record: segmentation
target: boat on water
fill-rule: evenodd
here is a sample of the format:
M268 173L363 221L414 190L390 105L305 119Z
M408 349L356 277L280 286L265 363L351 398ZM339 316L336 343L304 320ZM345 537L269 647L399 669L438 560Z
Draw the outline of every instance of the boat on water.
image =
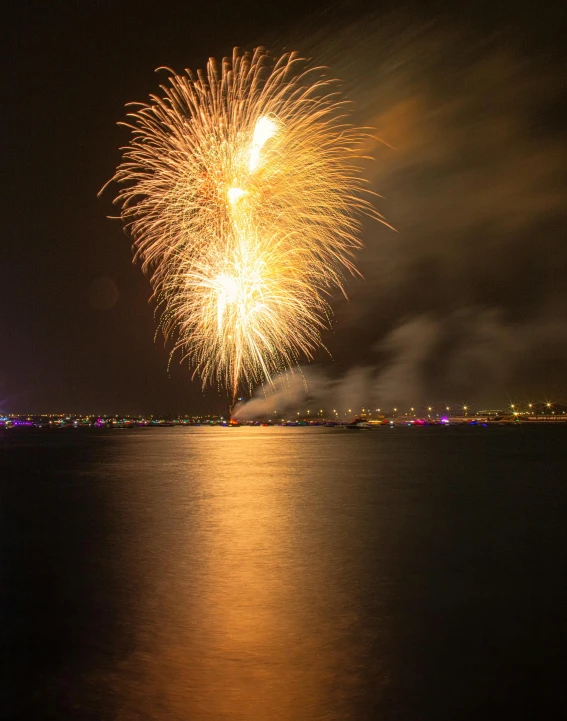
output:
M351 423L343 425L343 428L350 430L369 430L373 427L371 424L364 420L357 419Z

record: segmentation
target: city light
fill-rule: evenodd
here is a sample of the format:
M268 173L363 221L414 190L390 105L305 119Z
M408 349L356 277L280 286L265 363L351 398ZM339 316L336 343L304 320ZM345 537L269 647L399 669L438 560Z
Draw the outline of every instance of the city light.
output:
M419 426L446 425L504 425L508 423L537 423L542 424L563 423L567 422L567 401L543 401L539 403L508 403L499 410L472 410L469 404L458 407L463 410L458 414L454 405L452 412L443 414L427 413L421 417L418 407L413 406L406 414L397 406L383 415L373 417L368 407L364 408L363 416L367 417L371 428L383 425L407 425L412 423ZM227 416L213 414L176 416L81 414L70 413L60 414L13 414L0 412L0 428L4 433L12 429L39 428L73 428L80 432L84 429L93 428L105 429L116 428L130 428L154 426L212 426L230 423ZM315 426L319 425L336 426L349 425L348 415L356 414L356 410L351 407L343 413L336 408L328 412L323 406L311 414L311 409L301 410L289 409L288 420L278 420L281 415L277 409L266 411L262 422L252 419L234 417L231 425L290 425ZM433 406L427 406L428 410L433 410Z

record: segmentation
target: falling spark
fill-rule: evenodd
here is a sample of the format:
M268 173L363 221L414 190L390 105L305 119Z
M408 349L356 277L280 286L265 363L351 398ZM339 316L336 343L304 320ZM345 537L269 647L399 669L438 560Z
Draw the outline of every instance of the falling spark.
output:
M336 94L335 81L322 78L322 69L312 68L294 52L274 60L260 47L251 54L234 50L232 59L224 59L220 68L214 59L209 60L206 73L171 75L161 94L128 115L133 136L113 179L122 185L117 196L122 218L134 241L134 256L150 280L160 313L160 329L190 365L203 381L226 386L235 398L240 384L250 387L296 365L301 357L309 359L322 344L321 331L329 326L330 309L327 299L336 288L342 291L345 274L357 274L353 258L358 247L362 213L379 218L369 201L358 163L366 133L346 122L347 107Z

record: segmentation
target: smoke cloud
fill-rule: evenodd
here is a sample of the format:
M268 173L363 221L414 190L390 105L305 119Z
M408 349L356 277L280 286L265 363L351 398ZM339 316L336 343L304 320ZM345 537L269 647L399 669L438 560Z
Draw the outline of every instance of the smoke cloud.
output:
M550 374L563 372L567 358L567 319L563 317L544 316L525 322L508 322L500 309L470 308L455 311L445 316L421 315L402 322L374 347L375 354L382 360L372 365L350 367L344 375L333 378L328 370L319 366L305 366L298 372L281 374L275 381L275 389L259 388L252 399L236 407L234 416L244 420L253 419L291 417L297 413L304 415L308 409L314 418L322 410L326 417L347 418L357 414L363 408L390 410L394 408L407 409L440 402L453 404L474 402L484 405L517 397L514 390L522 378L540 373L540 380L533 382L531 400L546 397ZM563 400L559 391L554 400Z

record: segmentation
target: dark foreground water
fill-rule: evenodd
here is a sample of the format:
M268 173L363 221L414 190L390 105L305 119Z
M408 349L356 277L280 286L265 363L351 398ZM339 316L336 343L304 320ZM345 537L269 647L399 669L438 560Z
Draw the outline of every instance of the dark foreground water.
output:
M12 431L0 436L2 677L1 720L51 719L234 721L391 720L558 719L564 696L564 670L561 664L567 616L566 572L567 428L380 428L367 433L310 428L186 428L115 430Z

